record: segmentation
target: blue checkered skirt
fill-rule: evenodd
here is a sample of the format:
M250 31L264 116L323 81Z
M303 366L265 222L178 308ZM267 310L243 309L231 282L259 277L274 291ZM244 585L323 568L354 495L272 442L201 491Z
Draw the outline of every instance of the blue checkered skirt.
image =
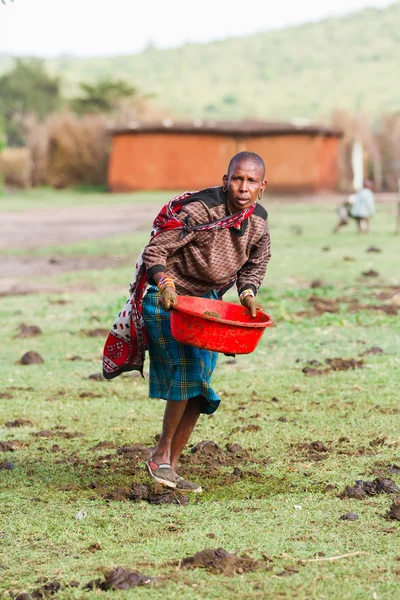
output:
M148 341L150 362L149 387L149 397L175 401L180 401L195 397L202 396L204 400L202 412L208 414L214 413L220 403L220 398L210 385L211 378L217 363L217 353L180 343L172 337L170 326L170 314L162 309L158 304L159 294L158 289L151 285L143 299L143 317L145 322ZM217 293L214 291L204 296L217 299Z

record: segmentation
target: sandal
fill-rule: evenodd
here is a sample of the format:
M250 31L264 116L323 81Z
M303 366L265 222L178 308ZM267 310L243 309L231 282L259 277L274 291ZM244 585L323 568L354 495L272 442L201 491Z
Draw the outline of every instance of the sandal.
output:
M151 478L156 482L167 487L176 488L175 476L170 464L168 463L161 463L159 466L154 460L150 459L146 464L147 470Z
M178 476L175 480L176 484L176 488L175 489L183 492L187 492L200 493L203 491L201 486L199 484L193 483L187 480L186 480L182 477Z
M175 476L170 464L164 463L158 465L154 460L150 459L146 464L147 471L152 479L156 482L164 486L171 488L176 488L176 483Z

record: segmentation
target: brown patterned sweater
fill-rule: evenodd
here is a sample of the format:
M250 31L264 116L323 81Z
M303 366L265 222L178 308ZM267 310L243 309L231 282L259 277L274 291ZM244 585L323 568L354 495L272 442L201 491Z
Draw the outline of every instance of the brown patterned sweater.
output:
M214 289L224 288L229 285L233 278L237 276L238 293L250 287L256 294L262 282L270 256L270 240L267 211L258 203L253 214L242 223L240 230L233 228L223 230L190 232L181 240L181 230L166 231L149 241L143 252L143 260L147 270L147 277L150 282L153 275L159 272L165 272L174 279L178 294L196 296L200 296ZM222 187L203 189L195 194L192 202L183 207L177 216L183 222L189 214L191 225L208 223L224 217L229 214L227 207L227 193L222 191Z

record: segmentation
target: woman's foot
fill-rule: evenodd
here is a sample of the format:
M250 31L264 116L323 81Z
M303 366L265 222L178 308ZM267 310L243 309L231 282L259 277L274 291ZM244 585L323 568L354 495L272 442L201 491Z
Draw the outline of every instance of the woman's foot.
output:
M175 480L176 484L176 488L175 489L182 492L187 492L200 493L202 492L202 488L199 484L193 483L179 476L177 476Z
M154 459L150 459L146 464L147 471L152 479L156 482L166 487L173 488L177 487L176 479L176 475L173 471L169 463L165 463L157 464Z

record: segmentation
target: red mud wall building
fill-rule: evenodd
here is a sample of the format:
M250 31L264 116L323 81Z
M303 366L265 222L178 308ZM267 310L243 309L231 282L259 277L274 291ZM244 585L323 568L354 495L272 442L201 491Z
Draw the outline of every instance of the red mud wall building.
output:
M144 124L136 123L130 128L112 130L112 148L109 167L108 182L110 190L116 192L140 190L194 190L220 184L230 159L235 153L245 150L258 153L266 161L268 189L277 192L315 192L336 189L338 176L338 158L340 131L314 125L296 125L291 123L245 122L234 123L210 122L181 124L165 121L160 124Z

